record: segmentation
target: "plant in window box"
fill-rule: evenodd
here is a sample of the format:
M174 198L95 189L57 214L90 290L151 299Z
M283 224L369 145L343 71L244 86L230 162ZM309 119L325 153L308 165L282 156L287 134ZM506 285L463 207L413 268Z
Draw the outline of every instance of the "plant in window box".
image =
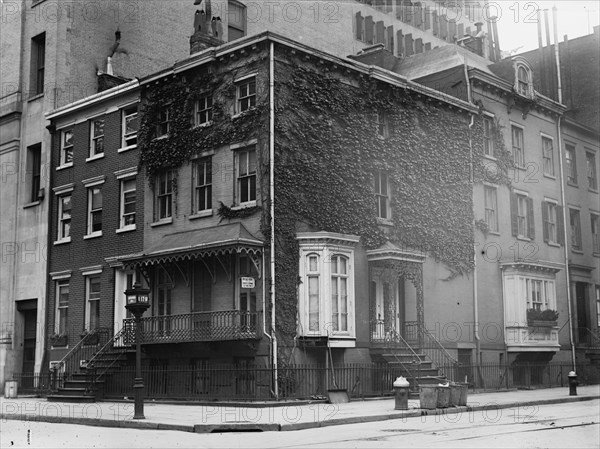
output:
M66 346L68 342L68 336L67 334L59 333L52 333L49 338L51 346Z
M559 314L556 310L548 309L543 310L531 308L527 310L527 320L529 326L540 327L551 327L556 326Z
M478 219L480 220L475 221L475 226L483 233L485 237L487 237L489 232L489 227L488 223L484 220L482 219Z
M99 339L98 338L98 334L95 330L89 331L91 330L84 330L82 334L80 336L83 341L85 338L84 344L90 345L94 345L98 344Z

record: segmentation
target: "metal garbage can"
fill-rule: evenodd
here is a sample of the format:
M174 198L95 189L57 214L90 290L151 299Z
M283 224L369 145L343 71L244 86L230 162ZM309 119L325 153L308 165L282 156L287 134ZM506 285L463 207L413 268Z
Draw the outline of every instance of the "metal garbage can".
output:
M395 395L395 410L408 410L408 403L409 389L410 385L408 381L403 377L398 377L393 384Z
M460 405L461 386L460 385L455 383L451 383L450 386L450 397L449 406L456 406Z
M17 398L18 383L14 380L10 380L12 381L7 381L5 382L4 395L5 398Z
M437 398L437 407L440 408L446 408L449 406L450 400L450 389L449 385L441 385L441 384L437 386L438 393Z
M421 409L434 409L437 407L437 403L438 389L436 385L421 385L419 394L420 406Z

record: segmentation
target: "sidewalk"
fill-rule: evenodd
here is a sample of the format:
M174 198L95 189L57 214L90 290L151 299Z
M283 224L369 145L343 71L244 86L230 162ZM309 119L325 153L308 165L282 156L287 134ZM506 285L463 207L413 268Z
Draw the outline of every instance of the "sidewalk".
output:
M525 416L535 413L535 405L600 399L600 385L578 387L576 396L570 396L568 387L532 390L521 390L473 394L469 392L467 406L432 410L420 410L418 400L409 400L409 410L400 411L394 410L395 399L360 400L342 404L306 403L259 407L211 405L170 404L147 401L144 407L145 420L133 420L133 402L66 403L49 402L42 398L0 399L1 419L79 424L97 426L173 430L202 433L226 431L286 431L345 424L393 419L408 419L425 415L471 413L484 413L494 420L498 414L492 410L511 409Z

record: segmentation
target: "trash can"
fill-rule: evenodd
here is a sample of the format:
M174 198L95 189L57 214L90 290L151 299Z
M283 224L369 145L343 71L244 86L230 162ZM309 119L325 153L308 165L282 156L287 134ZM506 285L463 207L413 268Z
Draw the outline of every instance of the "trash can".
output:
M420 409L434 409L437 407L438 387L435 385L421 385L419 394L420 404Z
M395 410L408 410L408 400L410 383L402 376L396 379L393 384L394 389L395 393Z
M457 405L462 406L466 406L467 404L468 388L468 383L457 383L458 388L459 386L460 393L459 400Z
M17 391L18 385L17 381L13 380L5 382L4 395L5 398L17 398Z
M437 407L440 408L446 408L449 406L450 400L450 388L448 384L442 385L444 384L439 384L437 387L438 392L437 399Z
M451 383L450 386L450 397L449 406L456 406L460 405L461 387L459 384L455 383Z

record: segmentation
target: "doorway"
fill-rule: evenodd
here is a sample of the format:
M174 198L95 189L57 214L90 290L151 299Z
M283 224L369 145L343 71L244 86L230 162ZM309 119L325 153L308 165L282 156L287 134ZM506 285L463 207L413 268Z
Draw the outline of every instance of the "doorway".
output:
M590 329L590 318L588 310L588 284L583 282L575 282L575 293L577 317L577 330L578 342L582 343L586 341L588 329Z

